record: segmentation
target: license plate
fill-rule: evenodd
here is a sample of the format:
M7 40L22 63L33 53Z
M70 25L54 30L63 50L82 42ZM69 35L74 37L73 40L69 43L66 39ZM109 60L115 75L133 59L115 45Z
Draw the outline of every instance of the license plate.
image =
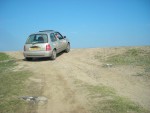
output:
M33 51L37 51L41 49L39 48L31 48L28 50Z

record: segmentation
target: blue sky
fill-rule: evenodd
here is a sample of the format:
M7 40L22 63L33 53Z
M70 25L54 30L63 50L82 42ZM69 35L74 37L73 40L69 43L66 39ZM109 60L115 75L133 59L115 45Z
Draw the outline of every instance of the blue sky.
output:
M0 0L0 51L11 51L22 50L27 37L32 33L42 30L52 29L58 31L69 38L71 42L72 48L79 48L102 47L125 46L139 46L150 45L150 0Z

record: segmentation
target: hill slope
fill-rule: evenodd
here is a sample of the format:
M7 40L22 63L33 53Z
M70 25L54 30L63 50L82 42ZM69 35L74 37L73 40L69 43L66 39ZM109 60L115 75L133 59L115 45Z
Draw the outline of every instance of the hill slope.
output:
M29 78L30 83L29 85L35 90L30 93L37 96L41 95L48 98L48 103L43 106L38 106L37 112L40 113L87 113L94 112L92 113L101 112L105 113L109 111L112 112L123 112L147 112L142 110L143 108L150 110L149 105L150 107L150 70L148 62L147 65L134 63L132 62L119 64L114 62L112 58L119 58L118 62L122 62L122 59L128 58L126 62L135 58L139 55L140 58L143 58L142 55L149 59L150 47L126 47L122 48L104 48L78 49L74 49L68 54L64 53L60 54L55 61L53 61L46 59L35 59L30 62L23 60L24 58L22 52L8 52L9 55L18 59L18 67L15 69L23 69L32 71L35 74ZM131 51L134 56L130 59L129 53L127 53ZM120 105L120 107L123 111L113 106L117 106ZM112 102L114 104L109 104ZM112 107L110 110L110 105ZM121 57L116 56L120 55ZM101 103L100 105L97 103ZM125 106L126 108L122 107Z

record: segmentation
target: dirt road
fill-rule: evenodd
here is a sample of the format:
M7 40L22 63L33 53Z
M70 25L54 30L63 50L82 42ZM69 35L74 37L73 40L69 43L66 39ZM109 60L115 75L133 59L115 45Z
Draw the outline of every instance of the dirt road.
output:
M75 49L68 53L64 53L58 56L56 60L54 61L49 60L45 59L39 60L35 59L35 60L30 62L22 60L24 59L22 52L9 52L8 54L18 59L18 65L15 69L24 69L29 70L33 72L33 76L29 78L29 81L32 82L35 88L35 92L33 91L35 94L47 97L49 102L43 106L39 106L36 113L90 113L89 103L87 98L88 92L82 90L77 86L75 82L79 80L85 83L92 85L97 85L102 84L111 87L115 89L118 95L126 97L137 103L145 108L150 110L149 105L150 107L150 81L136 76L131 76L141 71L143 69L136 69L131 66L118 67L106 68L102 68L103 62L100 62L94 58L96 54L101 54L104 58L108 56L113 54L120 53L126 50L126 48L114 49L116 48L110 49L93 49ZM36 90L39 91L40 89L40 93L37 93Z

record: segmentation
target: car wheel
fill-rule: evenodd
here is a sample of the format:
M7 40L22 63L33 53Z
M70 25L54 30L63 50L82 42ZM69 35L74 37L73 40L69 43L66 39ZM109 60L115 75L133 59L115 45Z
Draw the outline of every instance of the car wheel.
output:
M56 51L55 48L52 52L52 54L51 59L54 60L56 59Z
M33 59L31 58L24 58L28 61L31 61Z
M69 42L65 51L67 54L70 50L70 45Z

